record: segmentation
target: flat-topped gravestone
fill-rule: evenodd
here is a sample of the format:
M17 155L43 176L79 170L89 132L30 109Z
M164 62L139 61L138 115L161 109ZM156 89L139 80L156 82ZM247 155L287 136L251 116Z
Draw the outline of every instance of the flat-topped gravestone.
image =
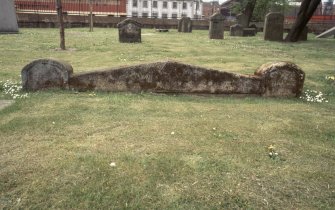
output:
M18 33L19 29L18 28L16 13L13 0L0 0L0 33Z
M178 32L187 33L191 33L192 31L192 20L188 17L182 17L178 22Z
M141 42L141 29L142 25L138 22L132 19L128 18L129 19L126 19L117 24L119 32L119 41L123 43L130 43Z
M223 26L224 19L223 15L220 13L216 13L210 17L209 34L209 38L212 39L223 39L224 35L224 24Z
M239 24L234 24L236 25L232 25L230 28L230 36L243 36L243 27Z
M264 26L264 40L273 41L281 41L283 40L284 26L284 18L283 14L275 12L273 13L268 13L266 16Z
M58 61L50 59L40 59L32 62L24 67L21 72L22 81L22 85L24 90L31 90L33 91L42 89L55 88L68 88L68 81L73 72L72 66L64 61Z

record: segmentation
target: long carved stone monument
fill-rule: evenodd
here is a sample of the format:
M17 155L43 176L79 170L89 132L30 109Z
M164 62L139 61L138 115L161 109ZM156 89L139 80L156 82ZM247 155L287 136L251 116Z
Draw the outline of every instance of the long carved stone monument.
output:
M119 41L123 43L130 43L141 42L141 29L142 25L138 22L132 19L128 18L129 19L126 19L117 24L119 32Z
M268 13L266 16L264 24L264 40L273 41L281 41L283 40L284 24L284 18L283 14L276 12L272 12L274 13Z
M224 24L223 26L224 16L220 13L215 13L210 17L209 34L209 38L212 39L223 39L224 35Z
M18 28L16 13L13 0L0 0L0 33L18 33L19 29Z
M163 93L191 93L214 94L249 94L265 96L298 97L302 91L305 75L303 71L293 63L281 62L263 65L256 71L254 75L245 75L237 74L194 66L171 61L154 63L125 67L95 71L72 75L72 67L67 64L53 60L42 59L34 61L23 68L21 73L22 77L23 89L29 91L52 88L56 88L71 89L81 91L93 90L106 91L124 91L139 92L143 91Z

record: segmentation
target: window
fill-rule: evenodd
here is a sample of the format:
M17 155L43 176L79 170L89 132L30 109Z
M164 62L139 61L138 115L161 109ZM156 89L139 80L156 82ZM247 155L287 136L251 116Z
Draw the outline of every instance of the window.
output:
M157 18L158 17L158 13L157 12L153 12L152 15L153 18Z
M169 16L165 13L163 13L162 15L162 19L163 18L167 19L168 17Z
M132 12L132 17L138 17L138 13L136 12Z
M157 8L157 1L153 1L153 8Z
M175 14L172 14L172 18L175 19L177 19L177 14L173 13Z
M167 2L165 0L163 3L163 8L167 8Z
M187 3L185 2L183 2L183 9L187 9Z
M148 1L143 1L143 8L147 8L148 6Z
M142 13L142 17L145 18L149 17L148 16L148 13Z
M173 9L177 9L177 2L173 2Z
M137 0L133 0L133 7L137 7Z

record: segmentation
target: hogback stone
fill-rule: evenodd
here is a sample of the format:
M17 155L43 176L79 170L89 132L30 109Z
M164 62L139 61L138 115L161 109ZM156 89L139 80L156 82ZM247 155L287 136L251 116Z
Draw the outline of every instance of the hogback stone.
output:
M130 43L141 42L141 29L142 25L138 22L132 19L128 18L129 19L126 19L117 24L119 32L119 42L126 43Z
M275 41L281 41L283 40L284 24L284 18L283 14L276 12L272 13L268 13L266 16L264 26L264 40Z

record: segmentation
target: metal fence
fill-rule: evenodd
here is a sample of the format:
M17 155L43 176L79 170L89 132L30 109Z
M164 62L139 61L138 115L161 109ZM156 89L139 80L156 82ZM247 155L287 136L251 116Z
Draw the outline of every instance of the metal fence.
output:
M90 2L92 5L92 10L93 14L98 15L126 16L126 0L62 0L63 12L72 15L87 15L90 11ZM47 13L45 14L52 13L56 13L56 0L14 0L16 9L18 13Z

